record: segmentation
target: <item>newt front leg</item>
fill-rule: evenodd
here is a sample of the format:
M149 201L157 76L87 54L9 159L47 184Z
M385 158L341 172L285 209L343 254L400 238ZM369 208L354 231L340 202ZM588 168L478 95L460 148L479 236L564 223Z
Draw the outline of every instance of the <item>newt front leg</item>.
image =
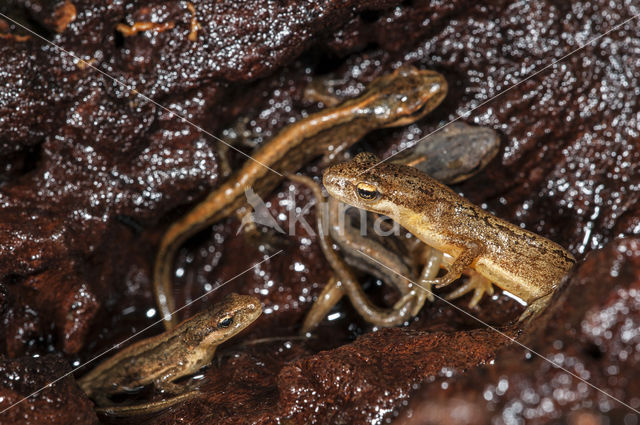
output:
M472 264L477 260L484 250L481 244L475 241L472 241L464 243L465 248L462 252L447 269L447 273L443 276L439 278L432 279L429 283L436 286L437 289L448 285L459 279L465 270L471 267Z

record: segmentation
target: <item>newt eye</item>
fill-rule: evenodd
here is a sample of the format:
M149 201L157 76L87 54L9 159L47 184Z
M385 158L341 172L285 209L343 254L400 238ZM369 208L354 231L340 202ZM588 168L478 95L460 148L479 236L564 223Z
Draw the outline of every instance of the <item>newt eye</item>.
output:
M359 197L365 200L372 200L378 197L379 193L375 186L367 183L361 182L356 185L356 190Z
M226 328L233 324L233 317L229 316L224 318L218 322L218 328Z

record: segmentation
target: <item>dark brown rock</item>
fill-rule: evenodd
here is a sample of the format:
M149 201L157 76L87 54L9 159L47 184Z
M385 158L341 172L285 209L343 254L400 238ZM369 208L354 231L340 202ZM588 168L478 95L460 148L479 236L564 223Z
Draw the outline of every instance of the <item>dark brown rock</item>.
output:
M492 359L494 351L509 341L500 335L487 329L459 332L425 332L396 328L370 333L361 337L352 344L291 363L282 369L279 376L280 406L284 411L279 414L297 423L378 423L397 407L405 404L413 390L422 383L432 381L438 377L455 375L469 368L481 365Z
M428 386L415 397L395 424L468 424L471 419L478 424L504 424L519 423L536 424L559 423L579 423L571 412L580 412L584 416L592 416L596 423L632 423L640 418L639 377L636 366L640 356L640 239L618 239L599 251L590 253L558 297L545 321L535 322L522 340L528 349L514 346L498 354L492 367L483 367L451 380L440 380ZM447 389L440 388L446 381ZM455 412L466 412L457 417Z
M23 357L15 359L0 358L0 407L1 415L0 424L72 424L95 424L99 423L94 411L92 403L76 384L70 373L69 363L59 356L50 354L42 357ZM52 386L47 386L54 380L58 381Z

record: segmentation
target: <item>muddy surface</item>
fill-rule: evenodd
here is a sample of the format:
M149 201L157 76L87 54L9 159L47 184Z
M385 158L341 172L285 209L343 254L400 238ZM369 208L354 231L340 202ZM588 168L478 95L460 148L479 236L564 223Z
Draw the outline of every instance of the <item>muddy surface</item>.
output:
M637 2L469 1L285 1L193 1L169 3L160 1L12 0L0 4L0 11L85 61L77 60L0 16L0 291L1 335L0 408L5 408L157 320L150 282L156 246L165 229L224 179L225 165L236 170L246 159L184 121L181 117L249 153L286 125L325 106L304 96L305 88L318 78L331 79L330 92L341 97L357 96L372 79L405 64L442 72L450 91L440 108L413 125L371 133L351 149L389 156L461 114L468 124L489 126L501 134L501 151L484 171L454 188L499 216L558 242L578 257L578 266L544 318L523 329L513 324L523 307L499 291L469 311L467 297L456 302L457 310L440 301L427 305L415 320L403 327L376 331L358 319L348 302L342 301L308 341L296 338L303 317L329 277L328 267L310 230L290 213L291 197L302 207L311 200L310 192L285 182L266 201L281 227L296 230L290 237L270 230L236 234L241 222L232 217L200 233L183 246L175 261L175 295L180 305L229 280L228 284L182 311L185 318L232 291L259 296L266 312L250 329L220 348L215 361L198 376L202 396L158 414L128 421L137 423L417 423L449 424L638 423L640 379L637 371L640 311L640 218L639 27L636 20L614 28L640 10ZM91 405L69 377L0 415L0 423L96 423ZM391 305L396 293L374 279L363 276L363 284L377 303ZM610 29L608 34L494 99L502 91ZM147 21L162 29L124 36L117 25L132 26ZM149 388L119 400L126 403L164 398ZM520 341L567 370L558 369L505 337ZM238 278L233 277L282 248L283 253ZM314 161L302 169L307 175L321 175L321 167ZM572 375L578 376L623 402L616 401ZM102 423L123 423L127 420L101 416ZM468 312L503 333L491 329L462 312ZM259 342L264 337L286 337L279 341ZM161 332L158 325L140 336ZM125 83L117 83L88 64Z

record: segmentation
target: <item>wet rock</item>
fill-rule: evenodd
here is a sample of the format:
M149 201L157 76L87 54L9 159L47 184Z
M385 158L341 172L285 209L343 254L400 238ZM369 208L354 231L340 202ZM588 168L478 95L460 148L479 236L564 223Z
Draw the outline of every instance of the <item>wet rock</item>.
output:
M635 367L640 357L640 239L617 239L603 249L590 253L560 294L545 319L534 323L521 340L527 348L513 346L498 354L492 366L479 368L463 376L447 380L439 380L427 386L414 398L395 423L402 424L513 424L582 423L588 419L599 423L632 423L640 419L639 376Z
M279 378L280 403L285 412L280 414L295 423L376 423L382 421L393 409L406 403L413 389L440 376L452 376L490 361L495 350L509 341L496 333L486 329L463 332L422 332L396 328L369 333L352 344L291 363L281 370Z
M42 61L42 56L37 50L33 49L33 40L19 42L3 38L3 42L0 46L0 54L3 59L3 66L0 74L3 90L0 91L0 128L1 132L0 141L0 153L6 159L2 161L3 168L11 167L17 158L5 157L32 148L42 142L45 134L52 130L50 99L37 93L48 93L52 92L45 76L40 73L37 64ZM6 21L2 20L7 31L16 32L15 26L10 26ZM1 169L3 176L6 171Z
M0 408L3 424L68 424L72 423L85 424L95 424L100 423L93 410L93 405L76 384L72 376L67 374L71 371L68 363L58 355L47 355L42 357L23 357L14 359L0 358ZM62 378L52 386L47 385L57 379Z

